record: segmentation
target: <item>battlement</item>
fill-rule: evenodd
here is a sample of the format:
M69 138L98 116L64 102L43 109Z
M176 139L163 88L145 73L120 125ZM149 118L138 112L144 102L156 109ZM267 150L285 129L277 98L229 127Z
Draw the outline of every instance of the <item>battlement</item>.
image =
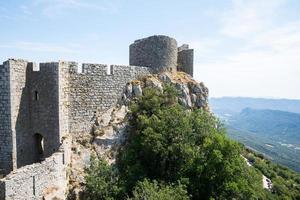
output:
M59 68L63 67L68 69L69 73L74 74L82 74L80 75L87 74L112 75L116 73L122 73L126 71L147 70L151 71L152 70L148 67L143 66L123 65L106 64L88 63L82 63L80 66L78 62L70 61L47 62L40 63L36 63L21 59L10 59L6 61L0 66L1 67L3 68L6 64L11 63L12 66L21 65L23 65L29 73L51 73L56 72L60 69Z
M121 99L126 84L135 79L151 74L166 71L184 71L192 75L193 71L193 50L186 45L178 48L176 40L167 36L157 35L135 41L130 47L130 65L113 65L89 63L78 64L72 61L64 61L37 63L21 59L9 59L0 65L0 169L4 169L6 174L23 166L38 162L58 151L63 137L70 134L75 137L80 133L90 133L95 114L112 107Z
M131 72L129 71L144 70L148 70L150 71L149 67L139 66L121 65L105 64L87 63L83 63L79 66L80 65L76 62L70 62L60 61L60 63L62 63L66 65L69 70L70 73L73 74L78 74L85 75L83 74L90 75L88 74L107 75L113 75L116 73L123 73L124 71Z

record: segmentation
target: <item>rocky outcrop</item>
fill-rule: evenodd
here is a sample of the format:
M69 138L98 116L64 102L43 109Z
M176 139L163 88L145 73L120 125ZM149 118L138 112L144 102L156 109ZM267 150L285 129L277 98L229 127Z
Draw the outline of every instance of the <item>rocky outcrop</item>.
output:
M69 195L70 199L82 199L81 197L85 182L84 178L86 174L85 169L89 167L91 158L92 156L101 157L105 159L110 163L114 163L117 151L125 139L127 131L127 123L126 116L128 112L128 107L125 105L116 105L116 106L105 111L100 113L97 113L94 120L94 124L90 133L87 133L79 136L74 139L72 147L71 167L69 173ZM130 87L126 87L126 91ZM130 94L132 95L132 90Z
M110 163L114 163L115 161L117 151L122 145L126 139L129 129L126 118L129 111L128 107L131 101L143 95L144 88L155 88L162 92L165 84L172 84L179 92L178 102L188 109L193 109L198 108L209 109L208 104L208 90L203 83L199 83L194 80L187 74L182 72L172 73L165 72L157 75L148 75L136 80L131 81L124 86L124 92L121 99L116 106L99 113L96 112L93 118L94 122L90 133L85 133L74 138L72 149L71 165L69 173L69 178L70 182L69 186L71 199L80 199L85 183L85 170L90 164L90 160L92 155L106 159Z
M130 99L141 96L143 92L143 89L149 87L156 88L161 91L163 90L163 84L170 84L174 86L178 90L179 94L179 103L189 109L194 108L198 108L209 109L208 104L208 90L203 83L199 83L196 81L189 75L185 73L181 72L173 73L165 72L158 75L149 75L140 80L135 80L127 84L125 90L123 97L123 101L127 106Z

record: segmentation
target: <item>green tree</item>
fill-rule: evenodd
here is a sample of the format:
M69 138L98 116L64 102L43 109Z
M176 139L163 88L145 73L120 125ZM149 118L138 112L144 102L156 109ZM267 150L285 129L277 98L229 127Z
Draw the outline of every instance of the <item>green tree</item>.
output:
M103 159L92 159L91 166L87 171L86 184L86 199L123 199L128 198L132 200L144 199L143 200L203 199L300 199L300 175L264 159L263 156L245 149L242 145L227 138L225 130L218 120L210 112L201 109L187 110L178 104L178 94L175 88L167 84L163 92L153 89L144 89L144 95L130 105L131 114L129 121L131 130L125 145L119 152L116 166L109 166ZM262 188L262 173L271 179L273 183L272 193ZM242 154L253 163L253 167L248 167L241 156Z
M243 199L260 198L264 193L262 188L261 177L257 171L248 167L241 157L241 150L240 145L226 138L224 130L217 119L209 112L201 109L188 111L178 104L175 89L169 86L161 93L154 89L148 89L144 91L145 94L135 103L131 106L132 116L130 119L130 123L132 130L127 144L117 159L122 178L126 182L125 187L129 192L137 182L147 178L172 183L179 181L187 185L188 190L194 199L207 199L211 198L222 199L234 198Z
M128 200L188 200L189 198L187 191L184 185L180 184L176 185L167 185L162 183L158 183L157 181L150 182L149 180L145 179L144 181L140 182L137 183L133 190L133 197Z
M117 172L114 168L113 166L109 166L108 164L105 160L101 159L97 159L93 157L91 160L91 164L89 169L87 171L86 182L85 199L92 200L111 200L120 198L122 194L122 189L118 176Z

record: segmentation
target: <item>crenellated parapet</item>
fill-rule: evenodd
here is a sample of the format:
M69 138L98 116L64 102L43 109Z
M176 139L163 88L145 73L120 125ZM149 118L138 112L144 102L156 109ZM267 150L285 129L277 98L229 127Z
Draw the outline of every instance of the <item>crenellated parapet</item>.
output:
M94 122L93 120L95 113L100 112L109 108L116 104L122 97L124 87L126 83L141 76L143 76L152 73L152 69L148 67L115 65L93 64L82 64L82 70L77 69L81 67L74 63L70 63L69 90L69 131L73 134L82 133L91 131L91 126Z
M130 65L111 65L87 63L80 65L75 62L57 61L59 62L36 63L18 59L9 59L0 66L0 172L8 173L20 167L41 161L58 151L63 138L70 134L89 133L94 122L95 115L114 106L123 96L125 84L146 75L168 71L175 72L179 70L193 75L193 50L186 45L178 48L176 40L167 36L152 36L147 38L135 41L130 47Z

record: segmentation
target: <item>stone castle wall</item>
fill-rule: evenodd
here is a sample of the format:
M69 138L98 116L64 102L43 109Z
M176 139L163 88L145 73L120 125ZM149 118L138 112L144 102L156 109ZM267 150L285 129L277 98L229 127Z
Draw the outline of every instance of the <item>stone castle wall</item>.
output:
M58 184L62 183L65 184L66 178L65 168L66 164L62 163L66 156L58 151L61 146L62 139L71 135L76 138L76 133L90 133L96 115L113 106L122 96L126 83L139 77L152 73L152 69L147 67L125 66L110 66L98 64L84 64L82 73L78 73L78 67L76 63L72 62L63 62L43 63L39 65L39 70L34 69L34 64L23 60L9 60L5 65L0 68L1 81L3 84L0 88L3 95L0 95L1 111L1 118L3 121L0 125L2 146L1 147L1 166L9 172L15 170L0 181L0 199L41 199L41 196L45 194L46 190L57 190L57 188L66 188ZM39 164L40 158L37 147L36 134L42 135L44 139L43 143L44 151L43 157L47 159ZM13 169L13 162L16 166Z
M194 55L194 51L193 49L189 49L189 46L186 44L185 44L178 48L178 55L177 62L178 64L177 69L193 76L193 69Z
M1 153L0 158L0 167L6 170L6 174L12 170L30 164L37 162L44 158L51 156L60 146L63 137L69 134L84 133L90 133L96 115L116 104L119 99L122 98L123 90L127 82L141 76L151 73L153 69L146 67L124 66L110 66L98 64L84 64L82 73L78 73L78 67L76 63L72 62L63 62L41 63L39 69L35 69L34 64L23 60L9 60L6 65L1 67L1 81L2 81L0 101L1 103L1 116L0 133L2 145L0 149Z
M11 125L10 121L11 117L10 110L10 75L9 66L7 62L6 62L2 65L0 65L0 139L0 170L1 170L0 174L3 173L8 173L11 169L12 171L12 142Z
M73 62L61 62L41 63L38 70L34 63L23 60L10 59L0 66L0 175L15 171L0 181L0 199L23 199L40 199L41 195L45 193L44 189L49 187L55 190L51 185L66 180L65 173L65 154L57 151L61 148L63 140L71 135L75 140L78 133L90 133L97 116L117 103L122 97L126 84L132 80L153 73L165 71L184 71L193 75L193 51L185 45L177 49L177 43L175 39L165 36L153 36L135 41L130 47L130 66L94 64L83 64L81 73L79 73L77 63ZM46 159L41 163L36 163Z
M69 99L70 89L69 85L70 69L68 62L64 62L62 61L58 63L59 67L58 84L59 84L58 93L59 103L58 101L59 111L59 130L60 138L66 137L69 133L69 110L70 104Z
M26 73L28 62L23 60L9 60L8 62L10 66L10 74L11 80L10 78L11 110L11 126L13 141L13 156L14 170L18 167L22 166L26 163L22 163L29 154L26 154L26 149L32 147L30 146L24 145L24 141L26 144L29 139L30 141L29 132L29 109L28 105L29 101L28 90L26 78Z
M55 153L44 161L43 162L25 166L18 169L4 178L0 180L0 199L11 200L43 199L55 199L55 197L58 199L65 199L65 194L67 191L67 167L70 162L70 153L68 149L70 149L69 144L66 144L63 151L57 152Z
M151 73L152 69L147 67L121 66L114 65L110 66L98 64L83 64L83 70L81 74L76 71L78 67L74 64L70 63L69 90L69 130L71 134L84 133L89 133L95 120L95 116L105 110L117 103L118 99L122 98L123 90L127 82L141 76Z
M38 161L43 157L48 157L58 150L60 143L59 124L58 87L58 63L49 63L41 64L39 71L33 71L33 64L23 60L19 60L9 59L1 68L1 81L3 78L3 86L1 86L1 94L0 101L2 102L0 107L1 113L0 130L1 142L4 142L0 149L0 168L5 169L5 174L22 166L34 163ZM38 151L36 134L43 136L43 156Z
M27 151L27 153L31 154L32 158L27 161L32 163L39 161L41 156L46 157L51 155L59 149L60 143L59 116L59 65L56 61L51 63L40 63L39 70L33 70L33 62L28 69L27 78L28 83L29 105L30 112L29 116L30 122L29 136L22 144L32 146L31 151ZM40 155L37 148L35 143L38 142L36 137L40 135L43 137L44 151L43 155Z
M3 140L4 145L1 145L0 167L4 169L6 173L17 168L20 163L17 159L19 153L23 152L18 151L21 144L24 139L26 140L29 125L29 121L28 114L29 110L28 106L23 106L28 104L28 97L26 84L26 74L27 62L23 60L15 60L11 59L4 63L1 68L1 73L5 73L1 75L1 79L5 80L1 89L1 118L3 118L0 123L1 135L1 143Z

